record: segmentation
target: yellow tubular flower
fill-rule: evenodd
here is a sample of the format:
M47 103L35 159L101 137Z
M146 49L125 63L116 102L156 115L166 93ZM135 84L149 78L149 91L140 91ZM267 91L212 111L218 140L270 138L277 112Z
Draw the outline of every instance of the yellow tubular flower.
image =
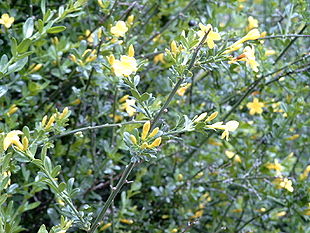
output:
M234 46L233 45L227 48L228 49L224 51L223 54L227 54L240 49L242 46L243 48L243 44L241 43L242 44L238 44Z
M23 151L26 151L27 150L29 145L29 141L27 137L23 137L22 142L23 147Z
M68 115L69 111L68 107L65 107L62 113L60 114L59 119L63 119L64 118Z
M154 141L149 147L150 148L158 147L161 143L162 138L160 136L158 139L157 137Z
M6 28L10 28L12 25L14 21L14 17L10 17L9 15L5 13L5 14L2 15L0 19L0 24L3 24Z
M180 96L184 96L184 95L187 90L191 85L191 83L189 83L181 87L177 90L177 94Z
M133 45L132 44L129 46L128 53L129 58L130 57L134 57L135 52L134 49Z
M130 15L127 19L126 23L127 21L127 24L132 25L134 20L134 15Z
M205 121L205 122L209 122L216 118L218 114L217 110L216 112L212 113Z
M53 115L52 115L45 127L46 130L50 128L53 124L55 120L55 116Z
M129 219L120 219L121 224L122 223L129 224L130 225L134 223L133 220Z
M41 123L42 127L44 127L46 123L47 119L47 116L45 115L42 120Z
M228 47L230 48L235 47L245 42L246 41L251 40L255 40L259 38L260 36L259 30L257 29L252 29L252 30L248 32L246 36L243 37L234 43L230 46Z
M207 117L207 112L205 112L201 114L194 120L195 123L199 122L203 120Z
M155 136L156 136L159 131L159 128L157 127L150 133L149 138L151 138Z
M254 98L253 102L251 102L246 105L249 110L250 108L250 115L253 115L257 113L257 114L261 114L263 111L263 109L262 108L266 105L262 102L258 102L260 101L256 98Z
M103 231L107 229L112 226L112 223L108 223L104 225L99 229L99 231Z
M115 61L115 59L114 55L111 55L107 57L108 61L110 65L113 65Z
M136 145L137 144L137 140L135 136L134 135L130 135L130 139L132 143Z
M112 27L110 31L114 36L119 37L124 37L126 32L128 31L128 27L127 27L125 22L123 21L118 21L115 26Z
M102 0L97 0L98 4L101 8L105 8L104 4L103 4Z
M267 162L266 167L271 170L275 170L280 173L283 169L283 167L278 161L278 159L276 159L275 158L274 163L268 163Z
M17 111L18 111L19 108L14 104L9 108L9 109L7 113L8 117L9 116L13 114Z
M255 52L254 47L247 46L243 51L245 56L245 58L244 58L247 64L251 65L249 66L254 70L252 71L258 72L258 68L259 64L256 62L255 58L255 54L254 54Z
M201 30L197 32L197 34L200 40L200 42L208 31L209 31L208 35L204 43L208 43L207 44L210 49L212 49L216 46L215 45L214 41L220 40L221 38L220 34L216 32L214 32L211 24L206 25L206 26L200 23L199 22L199 26Z
M28 72L30 73L34 73L42 68L43 64L37 64Z
M159 61L160 62L164 64L166 63L164 60L164 53L161 53L159 54L153 57L155 58L153 60L156 65Z
M171 52L174 54L180 53L179 52L179 50L175 41L173 40L170 45Z
M147 121L143 126L142 132L141 139L144 140L146 139L148 132L149 134L150 126L151 126L150 121Z
M5 136L5 137L3 141L3 148L5 152L8 148L10 146L14 144L16 146L21 150L23 150L24 146L23 145L20 141L19 135L23 134L23 132L19 130L14 130L10 132Z

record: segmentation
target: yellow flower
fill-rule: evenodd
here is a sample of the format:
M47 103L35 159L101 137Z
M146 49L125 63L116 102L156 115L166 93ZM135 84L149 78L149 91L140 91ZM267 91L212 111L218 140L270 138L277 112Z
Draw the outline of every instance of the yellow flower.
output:
M128 56L130 57L134 57L135 51L133 46L132 43L129 47L128 52Z
M276 215L276 216L281 217L282 217L286 215L286 211L280 211L282 212L278 212Z
M285 139L289 140L294 140L300 137L300 135L299 134L295 134L291 136Z
M265 52L265 56L271 56L275 54L277 52L275 50L269 49L271 50L266 50Z
M187 90L191 85L191 83L189 83L181 87L177 90L177 94L180 96L184 96L184 95Z
M249 64L252 69L256 72L258 72L258 68L259 64L256 62L255 58L255 54L254 54L255 52L254 47L247 46L243 51L243 53L245 56L245 58L244 58L247 64Z
M132 99L126 99L125 103L121 104L120 108L121 110L125 110L128 114L130 117L134 115L136 111L136 109L132 106L135 106L136 100Z
M127 27L125 22L123 21L118 21L115 26L112 27L110 31L114 36L119 37L124 37L126 32L128 31L128 27Z
M122 223L129 224L130 225L134 223L133 220L129 219L120 219L121 224Z
M33 64L34 65L30 66L30 67L29 71L30 69L29 73L33 73L36 72L42 68L43 64L35 64L37 65Z
M281 174L281 172L283 169L282 165L278 162L278 159L276 159L275 158L274 163L268 163L267 162L266 167L271 170L276 170L277 174Z
M193 123L194 122L196 123L201 121L204 120L207 116L207 112L205 112L201 114L195 119L194 119Z
M233 157L234 161L234 162L239 163L243 162L242 161L240 157L240 156L235 153L231 151L226 150L225 153L226 156L230 159L232 159Z
M254 28L257 28L258 26L258 20L257 20L251 16L248 17L248 22L247 31L249 31Z
M91 45L94 41L94 36L88 28L85 32L85 35L87 40Z
M211 125L207 125L208 128L213 129L217 129L224 130L224 131L221 136L221 140L222 139L226 138L227 141L229 138L229 132L233 132L234 131L238 128L239 124L239 122L232 120L234 121L229 121L224 125L223 126L223 122L217 122Z
M164 60L164 53L161 53L159 54L153 57L155 58L153 60L156 65L159 61L160 62L164 64L166 63Z
M7 113L8 117L9 116L13 114L17 111L18 111L19 108L14 104L11 106L10 107Z
M124 55L122 55L120 60L116 60L113 55L108 56L108 60L112 67L112 69L116 76L123 76L127 77L134 72L138 71L137 70L137 64L136 59L132 56L134 56L134 48L131 44L128 52L128 56Z
M180 52L180 51L175 41L173 40L170 45L171 52L175 55Z
M13 145L13 144L19 148L17 149L23 150L24 148L23 144L20 141L19 135L23 134L23 132L19 130L14 130L10 132L9 132L4 139L3 144L3 148L5 152L7 150L9 146Z
M241 44L238 44L233 46L233 45L227 48L228 49L224 51L223 54L231 53L232 52L238 50L242 47L243 47L243 46L242 42Z
M63 118L67 117L67 116L69 113L69 109L70 108L66 107L62 110L64 111L59 115L59 119L63 119Z
M127 21L126 21L128 25L132 25L134 20L134 15L130 15L127 19Z
M152 148L157 147L161 144L162 139L163 138L159 137L158 138L157 137L151 145L150 144L148 148Z
M3 13L0 19L0 24L3 24L6 28L10 28L12 25L14 21L14 17L10 17L9 14L5 13L4 15Z
M253 115L257 113L257 114L261 114L263 111L262 107L263 108L265 106L263 102L258 102L260 101L256 98L254 98L253 102L251 102L247 104L247 108L251 109L250 110L250 115Z
M209 122L216 118L218 114L217 110L216 112L212 113L205 121L205 122Z
M23 147L23 151L26 151L27 150L29 145L29 141L27 137L23 137L22 142Z
M104 225L99 229L99 231L103 231L107 229L112 226L112 223L108 223Z
M159 128L157 127L153 130L152 131L149 135L148 137L151 138L157 135L158 131L159 133Z
M245 42L246 41L251 40L255 40L259 38L260 36L259 30L257 29L252 29L252 30L248 32L246 36L243 37L234 43L230 46L227 48L230 49L231 47L235 47Z
M216 32L214 32L212 27L211 24L209 24L206 26L200 23L199 26L201 30L197 32L197 34L199 37L200 41L202 40L206 33L210 30L210 31L206 39L205 44L206 42L208 46L211 50L212 49L216 46L215 45L214 41L220 40L221 38L220 34Z
M293 192L294 190L294 188L292 186L292 181L286 178L284 178L279 184L280 187L286 189L290 192Z
M150 121L147 121L143 126L141 138L143 140L145 140L149 132L151 124L150 125Z
M46 125L45 128L47 130L52 126L55 120L55 115L52 115Z

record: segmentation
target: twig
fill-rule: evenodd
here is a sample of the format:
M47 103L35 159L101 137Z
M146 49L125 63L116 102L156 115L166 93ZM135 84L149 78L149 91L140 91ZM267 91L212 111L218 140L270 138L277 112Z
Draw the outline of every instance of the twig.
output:
M72 131L65 132L62 134L51 137L51 139L63 137L65 136L79 132L90 130L105 128L116 127L120 127L124 125L137 124L142 124L146 122L147 121L131 121L127 122L118 123L110 124L106 124L94 126L89 126L72 130Z
M295 37L284 49L276 59L274 63L272 64L276 64L282 57L285 53L290 47L298 38L299 37ZM307 24L305 25L304 26L298 34L304 33L302 32L307 28Z
M122 175L115 188L112 188L112 191L106 202L101 210L99 214L92 225L88 233L93 233L97 229L107 210L110 206L112 202L116 196L119 192L126 181L129 175L136 163L130 162L126 167Z

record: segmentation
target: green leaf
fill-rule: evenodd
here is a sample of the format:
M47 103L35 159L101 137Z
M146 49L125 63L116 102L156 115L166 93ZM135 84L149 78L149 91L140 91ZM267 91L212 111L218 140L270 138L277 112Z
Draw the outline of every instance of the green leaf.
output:
M54 34L61 32L67 29L66 28L65 26L54 26L56 27L49 28L47 31L47 33Z
M11 52L13 57L15 57L17 54L17 41L13 36L11 39Z
M63 182L59 184L58 188L59 192L63 192L66 188L66 183Z
M32 17L31 17L27 19L23 26L23 34L25 38L28 38L32 36L34 28L34 22Z
M3 70L6 65L8 62L8 58L6 54L5 54L1 57L0 64L0 71L5 72L5 70Z
M8 71L7 74L8 74L19 71L20 70L25 66L28 60L28 57L24 57L26 58L23 58L14 63L8 67Z
M24 38L26 39L22 39L24 40L19 44L17 48L17 52L20 54L27 52L28 49L31 44L31 40L27 38Z
M41 4L40 5L43 16L45 15L46 11L46 0L41 0Z
M47 232L46 228L44 224L42 225L41 226L38 232L36 233L48 233L48 230Z

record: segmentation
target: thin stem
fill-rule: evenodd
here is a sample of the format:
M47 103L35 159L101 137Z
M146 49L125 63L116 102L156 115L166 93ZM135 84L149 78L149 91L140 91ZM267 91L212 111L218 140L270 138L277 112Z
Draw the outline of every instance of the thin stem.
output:
M290 47L298 38L299 37L295 37L284 49L281 53L277 58L274 63L275 64L280 60L285 53ZM307 28L307 24L305 25L304 26L298 34L304 33L302 32Z
M52 137L52 139L57 138L58 138L72 134L79 132L90 130L105 128L116 127L120 127L124 125L137 124L142 124L146 122L147 121L130 121L128 122L119 123L111 124L106 124L94 126L89 126L81 128L75 129L71 131L66 132L60 135L56 135Z
M95 220L88 233L93 233L97 228L104 217L107 210L110 206L112 202L116 196L119 192L126 181L129 175L136 163L130 162L126 167L120 179L117 184L117 186L112 188L112 191L106 202L101 210L99 214Z

